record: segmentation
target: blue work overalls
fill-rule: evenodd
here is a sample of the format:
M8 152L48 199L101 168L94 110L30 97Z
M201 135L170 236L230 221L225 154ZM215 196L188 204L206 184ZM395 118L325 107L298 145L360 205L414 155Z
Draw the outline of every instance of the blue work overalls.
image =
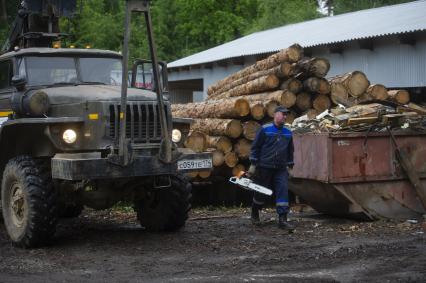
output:
M293 165L293 141L291 131L285 127L277 127L274 123L270 123L263 126L257 133L251 149L250 160L252 164L256 165L256 173L254 179L255 183L269 188L275 192L276 200L276 210L279 215L288 213L289 209L288 186L288 177L287 166ZM267 196L259 193L255 193L253 199L253 205L260 209L264 204Z

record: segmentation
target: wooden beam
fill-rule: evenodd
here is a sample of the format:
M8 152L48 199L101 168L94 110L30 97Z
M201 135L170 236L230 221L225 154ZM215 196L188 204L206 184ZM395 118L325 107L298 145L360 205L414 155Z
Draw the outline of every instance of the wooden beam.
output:
M402 44L414 46L417 43L416 36L413 34L399 34L398 37L401 45Z
M343 46L343 44L339 43L335 44L330 44L329 47L329 52L331 53L342 54L344 49Z
M217 62L217 65L220 67L227 67L228 65L228 60L226 59L222 60L221 60Z
M213 69L213 63L206 63L203 65L204 69Z
M235 65L244 65L244 61L245 61L243 56L238 57L232 58L232 63Z
M178 68L178 71L189 71L190 69L190 67L188 66L182 66Z
M257 54L256 57L255 55L256 61L258 61L262 60L266 58L271 54L269 53L265 53L267 54Z
M191 65L190 68L192 71L193 69L196 70L201 68L201 65L199 64L195 64L197 65Z
M378 121L378 117L361 117L359 118L349 118L347 124L348 126L352 125L356 125L365 123L370 124L374 123Z
M360 49L368 50L373 51L374 49L373 41L370 39L361 39L363 40L358 40L359 45Z

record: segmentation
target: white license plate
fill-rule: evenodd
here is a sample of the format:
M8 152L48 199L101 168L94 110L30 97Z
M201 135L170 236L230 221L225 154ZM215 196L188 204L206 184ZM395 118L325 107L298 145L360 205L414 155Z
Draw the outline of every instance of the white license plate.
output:
M178 161L177 166L178 170L200 169L208 169L212 168L212 159L195 159L193 160L182 160Z

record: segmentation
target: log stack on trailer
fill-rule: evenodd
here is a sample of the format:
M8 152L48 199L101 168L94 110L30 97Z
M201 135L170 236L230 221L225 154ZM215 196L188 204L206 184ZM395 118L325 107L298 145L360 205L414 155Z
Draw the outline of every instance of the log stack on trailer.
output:
M409 93L404 90L387 90L385 86L378 84L371 85L366 75L359 71L353 71L327 79L325 78L330 68L330 62L324 58L311 58L303 56L303 50L299 45L295 44L222 79L209 87L207 92L208 96L205 102L172 105L172 113L174 117L195 119L185 145L195 151L208 150L215 152L215 170L221 174L235 175L238 171L247 169L249 162L249 156L250 146L258 129L264 124L272 121L275 108L280 105L290 109L286 122L289 126L299 127L302 116L302 128L306 128L308 121L319 121L316 117L325 111L339 113L335 116L349 114L342 110L361 104L380 101L387 101L394 104L405 105L410 101ZM371 124L375 119L353 120L358 117L353 112L346 121L360 125ZM334 122L328 121L329 125L328 130L336 129ZM411 103L411 108L418 107L422 112L422 107ZM400 112L413 112L401 107Z

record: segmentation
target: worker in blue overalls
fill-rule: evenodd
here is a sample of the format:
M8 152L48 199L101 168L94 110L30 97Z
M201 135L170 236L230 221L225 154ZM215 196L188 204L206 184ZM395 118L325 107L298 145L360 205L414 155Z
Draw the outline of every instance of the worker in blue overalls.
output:
M252 177L255 183L271 189L274 191L276 198L276 210L278 214L278 227L292 231L295 228L288 222L287 215L289 211L288 182L288 174L287 167L293 168L293 145L292 132L287 128L283 126L289 110L284 107L278 106L275 111L273 123L265 124L257 133L254 141L252 145L250 157L251 165L247 173L248 177ZM251 219L254 224L260 224L259 212L262 208L265 202L265 195L255 192L254 194L251 213Z

